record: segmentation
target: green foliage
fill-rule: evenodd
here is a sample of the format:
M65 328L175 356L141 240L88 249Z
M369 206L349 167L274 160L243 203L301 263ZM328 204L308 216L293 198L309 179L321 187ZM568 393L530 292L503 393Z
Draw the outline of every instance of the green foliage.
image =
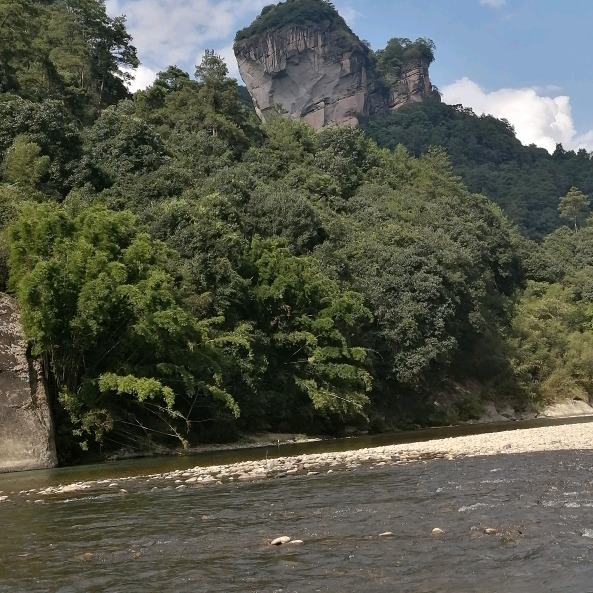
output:
M48 156L40 156L41 150L37 144L28 141L27 136L21 135L16 137L12 145L6 154L3 169L5 180L9 183L13 183L22 187L36 188L41 179L48 174L50 166L50 160Z
M583 222L588 199L571 185L593 192L593 170L588 154L520 146L509 123L434 102L408 107L362 130L336 127L316 132L306 124L279 117L261 125L219 56L208 50L193 77L174 66L160 73L152 86L129 99L117 70L134 65L136 58L122 19L109 19L98 0L0 2L0 36L11 44L0 44L0 284L18 296L25 332L47 375L59 431L85 448L216 440L240 430L273 429L337 432L348 422L363 427L392 426L406 419L421 424L480 415L480 394L527 396L536 404L565 395L587 399L593 396L593 224ZM319 0L291 0L265 8L253 26L237 34L240 42L261 31L290 24L340 27L345 41L374 57L346 26L330 3ZM409 61L434 59L431 40L394 39L375 56L377 68L392 83ZM475 386L444 414L435 396L454 384ZM563 215L578 232L560 223Z
M564 197L560 198L558 209L560 217L572 223L576 232L578 229L578 223L579 217L583 215L588 210L590 203L589 199L577 188L573 186Z
M75 177L77 184L90 183L97 189L112 186L116 180L127 176L145 174L156 170L166 162L167 151L161 138L152 127L134 117L134 107L132 103L125 101L116 106L105 109L92 127L87 130L84 139L84 156Z
M11 285L21 303L23 327L33 346L33 353L43 360L81 438L87 434L101 441L109 431L116 443L142 434L165 433L185 441L188 437L185 430L196 418L190 414L197 404L220 402L235 416L240 410L223 383L225 356L221 344L237 341L247 348L246 337L218 330L221 319L198 318L182 308L173 277L168 271L173 256L163 243L153 240L138 226L137 219L129 212L116 213L100 208L59 207L48 204L26 204L20 218L11 228Z
M573 288L564 288L558 284L530 283L517 305L510 340L514 352L513 365L519 382L535 401L552 402L562 398L589 399L593 394L593 335L591 328L593 313L592 303L576 299Z
M146 121L155 126L165 138L173 134L182 137L199 132L219 143L238 156L248 147L249 143L257 140L260 133L253 109L246 107L240 99L237 82L227 76L228 70L221 58L211 50L207 50L200 65L196 67L197 82L176 67L170 67L164 72L159 73L154 85L134 96L138 113Z
M134 68L140 65L130 38L125 28L125 17L112 18L107 15L104 2L96 0L62 0L58 2L33 2L29 0L3 0L0 4L0 16L2 45L0 49L0 71L4 72L0 79L0 89L16 93L25 98L36 102L58 97L64 101L72 111L85 118L93 117L102 107L116 102L128 94L124 84L126 77L122 68Z
M393 83L400 79L403 68L412 62L423 60L429 64L434 61L435 44L432 40L425 38L419 38L413 42L409 39L405 38L391 38L384 50L380 50L375 53L376 61L376 70L384 79L388 85Z
M500 206L508 217L530 238L540 240L562 224L558 210L558 196L565 195L571 186L576 186L589 196L593 190L593 164L586 150L576 152L560 150L552 156L542 148L521 145L508 122L489 116L477 116L469 109L426 100L421 104L407 106L393 114L366 125L365 130L381 146L394 150L400 143L415 156L420 156L432 146L443 146L450 155L454 172L461 176L470 191L486 195Z
M355 36L329 0L286 0L277 4L264 7L259 17L249 26L236 33L235 41L241 41L268 31L288 26L305 26L309 25L318 26L322 23L327 22L343 29L353 37Z
M352 291L342 290L338 284L323 273L315 258L294 256L280 244L261 242L255 239L247 258L256 275L254 290L258 327L271 347L268 356L268 369L264 380L265 390L274 393L276 399L292 400L297 408L303 395L309 398L315 410L343 418L364 414L372 381L365 368L366 352L364 348L352 346L349 338L357 325L371 320L371 312L364 306L362 296Z
M70 177L75 160L80 157L81 149L80 125L64 106L63 102L52 99L37 103L9 95L0 96L0 157L5 161L7 152L18 137L23 137L40 148L39 156L49 156L49 178L45 183L48 189L53 189L66 194L70 186Z

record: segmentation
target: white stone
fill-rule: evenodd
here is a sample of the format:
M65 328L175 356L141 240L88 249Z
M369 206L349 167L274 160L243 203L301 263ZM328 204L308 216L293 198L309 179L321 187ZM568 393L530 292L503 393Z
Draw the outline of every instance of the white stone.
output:
M291 538L287 536L283 536L275 538L271 541L271 545L280 545L289 543L291 540Z

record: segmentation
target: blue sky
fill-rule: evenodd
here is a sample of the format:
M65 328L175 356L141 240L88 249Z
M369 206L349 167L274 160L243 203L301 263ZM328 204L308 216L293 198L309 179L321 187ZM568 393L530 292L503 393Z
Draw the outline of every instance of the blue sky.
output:
M556 142L562 142L566 148L584 147L593 152L593 93L592 50L593 2L581 0L334 0L335 5L359 37L368 40L374 49L381 49L391 37L430 37L436 44L436 60L431 69L431 79L440 89L446 103L461 103L479 113L488 113L509 119L523 143L534 143L552 150ZM271 0L106 0L110 15L127 14L129 28L143 64L137 75L138 87L148 84L157 72L174 63L192 73L204 50L214 49L227 60L231 75L238 76L232 52L232 41L237 30L249 24Z

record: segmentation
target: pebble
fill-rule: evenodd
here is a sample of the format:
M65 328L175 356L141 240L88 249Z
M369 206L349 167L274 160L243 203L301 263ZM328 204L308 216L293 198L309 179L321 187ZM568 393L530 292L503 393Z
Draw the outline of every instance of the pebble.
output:
M304 543L304 541L302 540L292 540L289 542L287 542L291 545L303 545Z
M271 545L280 545L289 543L291 540L291 538L287 536L283 536L275 538L271 541Z
M391 537L395 534L392 532L386 532L379 534L378 538L379 537Z
M572 449L592 449L590 438L591 423L515 430L510 438L508 433L489 433L415 443L412 448L407 444L403 444L344 452L300 455L296 457L284 457L273 460L247 462L209 467L196 466L193 470L180 470L143 477L160 482L160 490L164 481L173 481L177 485L201 483L218 483L222 478L226 481L249 481L272 477L302 473L313 475L319 471L330 473L334 471L354 470L364 464L368 467L373 464L377 467L387 464L427 463L427 459L446 459L496 454L503 452L515 453ZM118 478L118 482L109 479L86 482L79 482L68 485L27 491L27 496L43 496L77 491L104 485L110 488L120 488L120 482L139 480L139 477ZM479 527L474 534L498 535L499 530ZM0 502L3 495L0 491Z
M0 496L0 502L3 502L8 501L8 496Z
M493 528L485 528L482 532L486 535L496 535L498 534L498 530Z
M438 536L444 534L444 532L442 529L438 528L434 528L431 533L432 536Z

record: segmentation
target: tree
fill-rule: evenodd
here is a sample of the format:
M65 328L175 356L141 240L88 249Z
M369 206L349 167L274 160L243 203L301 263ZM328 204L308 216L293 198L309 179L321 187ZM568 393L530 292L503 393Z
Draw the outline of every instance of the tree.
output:
M60 98L72 112L86 121L91 121L100 109L129 95L124 83L132 77L128 71L137 67L139 62L123 17L109 18L103 0L62 0L56 1L0 0L0 89L17 93L24 98L36 101L52 98Z
M153 127L139 120L134 115L134 104L130 101L122 101L117 105L106 108L85 135L84 156L77 172L77 181L79 185L89 182L98 189L111 186L118 180L123 180L127 176L154 171L166 161L167 152L162 139Z
M228 68L220 56L211 50L206 50L200 64L196 66L195 75L198 82L198 96L201 114L203 121L202 127L214 136L220 136L239 150L244 149L248 143L246 133L249 129L249 113L239 99L237 81L228 77Z
M269 346L266 353L268 367L260 388L273 394L273 400L284 412L284 421L295 410L310 407L319 414L324 414L339 420L364 416L373 379L366 369L367 357L366 349L356 345L356 328L370 322L372 314L364 305L362 295L354 291L341 288L337 282L324 274L318 261L311 257L294 255L279 241L265 240L255 237L247 254L248 271L254 278L253 294L258 328Z
M77 436L87 446L89 436L101 442L109 432L116 442L136 441L143 436L155 439L162 433L186 443L191 437L197 412L205 406L226 409L228 413L238 417L239 408L224 383L225 366L235 367L237 362L226 362L225 349L232 343L241 357L249 358L248 327L243 325L235 332L218 331L221 318L197 317L182 307L173 275L175 256L162 242L152 240L130 212L113 212L101 207L83 207L75 202L65 208L52 204L26 204L19 219L10 229L10 286L19 299L23 329L32 346L32 353L41 359L53 392L70 415Z
M50 160L48 156L40 156L41 150L37 144L29 141L27 137L23 135L19 135L15 139L11 147L7 152L3 167L5 179L8 183L13 183L25 188L36 188L40 180L47 175L50 165Z
M574 226L575 233L578 229L578 220L580 216L586 212L589 207L590 203L589 199L577 188L573 186L564 197L560 198L558 209L561 217L562 218L571 222Z
M0 0L0 91L18 91L20 86L18 78L19 71L22 67L24 62L32 57L32 41L36 34L39 23L39 6L30 0Z
M54 189L65 195L70 188L70 177L74 162L80 157L81 147L80 122L75 119L65 106L63 101L49 99L38 103L10 95L4 100L0 100L0 158L6 158L6 153L18 136L25 136L29 142L36 144L41 150L40 155L48 156L50 161L49 179L44 182L48 188Z

